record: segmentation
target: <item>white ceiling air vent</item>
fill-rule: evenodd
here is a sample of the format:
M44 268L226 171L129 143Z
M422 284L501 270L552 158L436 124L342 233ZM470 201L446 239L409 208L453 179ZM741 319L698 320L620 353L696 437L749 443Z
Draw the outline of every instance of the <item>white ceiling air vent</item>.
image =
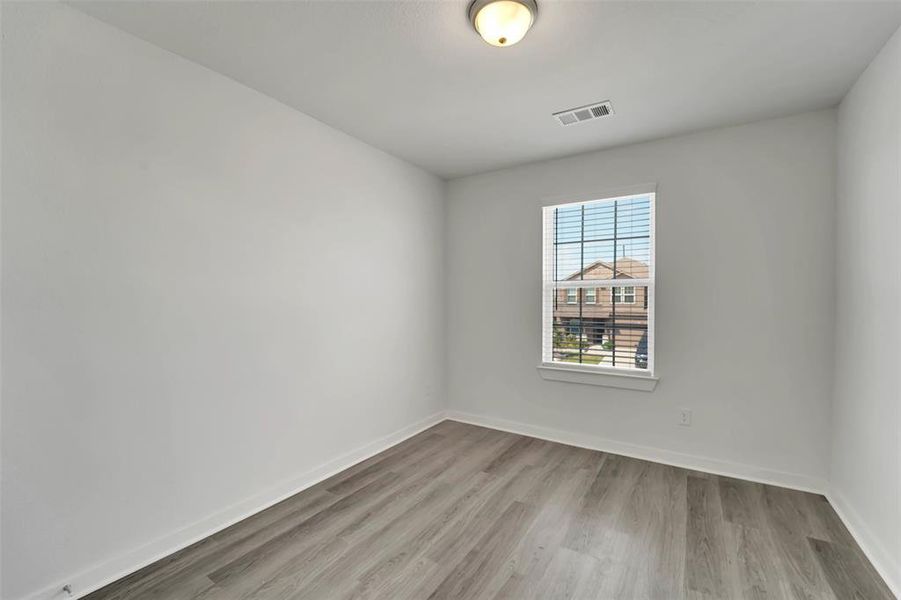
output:
M565 126L605 117L613 114L614 112L610 101L605 101L555 113L553 115L561 124Z

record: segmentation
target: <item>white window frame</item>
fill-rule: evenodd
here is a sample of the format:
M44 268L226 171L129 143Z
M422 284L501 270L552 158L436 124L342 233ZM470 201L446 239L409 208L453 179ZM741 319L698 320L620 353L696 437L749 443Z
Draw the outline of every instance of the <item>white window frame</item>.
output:
M597 305L597 288L585 288L585 304Z
M636 286L613 286L611 289L611 302L615 302L617 304L635 304L636 294ZM632 290L631 294L627 294L625 291L627 288ZM624 299L630 295L632 299L630 302Z
M552 199L543 203L542 268L542 349L539 370L545 379L607 386L652 392L657 382L655 358L655 283L656 257L656 186L649 185L602 194ZM555 246L553 242L554 228L554 209L569 205L600 201L625 200L649 196L650 204L650 261L648 277L643 279L637 278L629 280L629 286L621 286L622 280L549 281L546 275L553 272ZM559 289L599 288L603 287L632 287L635 291L632 304L637 301L638 289L645 288L648 316L648 369L565 363L553 360L553 315L554 297Z
M572 305L578 304L578 290L573 288L565 289L565 303L568 304L574 304ZM572 292L572 294L569 293Z

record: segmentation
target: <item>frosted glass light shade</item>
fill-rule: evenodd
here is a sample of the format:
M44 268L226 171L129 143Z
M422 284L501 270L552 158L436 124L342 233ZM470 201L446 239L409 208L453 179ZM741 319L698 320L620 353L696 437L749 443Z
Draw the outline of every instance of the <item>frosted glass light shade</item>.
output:
M528 31L534 21L537 10L537 4L532 0L477 0L470 6L470 17L476 30L485 41L493 46L502 47L510 46L520 41Z

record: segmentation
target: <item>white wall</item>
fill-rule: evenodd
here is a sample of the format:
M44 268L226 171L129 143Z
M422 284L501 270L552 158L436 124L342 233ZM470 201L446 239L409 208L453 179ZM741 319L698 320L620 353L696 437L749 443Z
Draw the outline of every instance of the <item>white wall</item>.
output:
M78 591L171 546L288 491L322 465L382 442L382 437L422 421L443 408L443 181L219 75L58 4L3 4L2 425L3 597L10 600L73 580Z
M646 457L821 490L827 470L833 331L834 110L827 110L513 168L450 181L448 209L449 408L529 432L560 433L558 437ZM535 368L540 360L541 199L594 193L646 183L657 183L657 390L651 393L542 380ZM694 410L692 427L677 426L680 406Z
M838 113L837 248L837 325L830 498L897 594L901 595L901 375L901 279L899 230L901 226L901 30L894 35L843 100Z

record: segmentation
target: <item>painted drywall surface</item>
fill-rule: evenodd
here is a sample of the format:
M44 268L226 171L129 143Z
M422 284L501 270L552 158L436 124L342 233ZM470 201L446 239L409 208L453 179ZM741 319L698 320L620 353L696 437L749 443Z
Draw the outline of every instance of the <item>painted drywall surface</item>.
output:
M223 77L58 4L3 4L2 472L4 598L18 598L169 533L432 414L443 408L443 181Z
M845 97L838 111L837 244L835 390L830 481L837 503L842 504L862 546L868 550L897 592L901 593L901 432L901 348L901 282L899 230L901 226L901 31L895 34Z
M450 410L544 427L654 449L714 459L794 476L775 479L821 487L827 468L833 326L834 110L826 110L515 168L450 181L448 205L448 397ZM578 197L645 183L657 183L657 389L651 393L542 380L535 367L540 362L541 206L544 198L558 204L568 193ZM694 410L692 427L678 426L680 406Z

